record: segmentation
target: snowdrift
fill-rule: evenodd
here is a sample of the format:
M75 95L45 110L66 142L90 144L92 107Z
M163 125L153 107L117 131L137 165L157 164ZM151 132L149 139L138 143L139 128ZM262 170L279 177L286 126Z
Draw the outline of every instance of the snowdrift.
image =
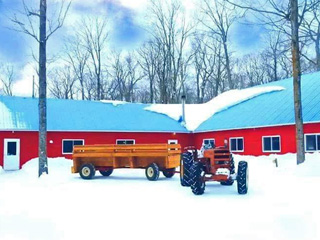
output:
M280 173L290 174L303 177L304 176L308 177L311 176L316 177L320 177L320 152L316 152L314 153L306 153L306 159L305 163L298 165L296 163L296 154L290 153L282 155L273 154L266 156L246 156L233 154L235 161L238 162L242 160L249 162L250 169L255 169L249 172L259 172L260 175L262 172L266 174L276 171ZM49 174L50 178L59 178L67 176L74 176L71 173L72 160L60 157L58 158L48 158ZM29 177L33 178L37 177L38 171L38 158L34 158L29 161L23 165L21 171L15 171L16 173L25 177ZM6 173L0 165L0 174ZM275 158L278 162L278 168L275 167Z
M68 181L72 176L71 171L72 161L68 159L60 157L61 158L48 158L48 164L49 174L42 174L41 179L45 178L45 182L60 183L58 182ZM19 174L23 179L38 180L38 158L34 158L23 165L21 171L20 169Z
M235 161L239 161L243 160L248 162L250 167L255 170L249 171L254 174L259 172L260 175L265 174L267 175L274 172L281 175L290 175L300 177L320 177L320 152L313 153L306 153L306 159L303 164L297 165L296 160L296 154L292 153L285 154L283 155L273 154L266 156L257 156L259 157L251 156L234 155ZM278 162L278 167L275 166L275 158Z

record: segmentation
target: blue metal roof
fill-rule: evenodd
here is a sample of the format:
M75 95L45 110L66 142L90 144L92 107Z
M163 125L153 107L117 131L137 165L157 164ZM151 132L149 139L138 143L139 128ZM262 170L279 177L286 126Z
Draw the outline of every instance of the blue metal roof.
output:
M236 129L257 127L279 125L294 124L295 121L294 116L293 83L292 78L282 80L258 86L256 87L275 86L281 86L285 88L285 90L276 92L266 93L256 97L233 106L214 115L200 125L195 132L212 131L232 129ZM303 118L304 122L320 122L320 72L316 72L309 74L303 75L301 83L302 91L302 96Z
M165 115L149 111L143 109L150 105L142 104L134 104L128 103L115 106L111 103L107 103L92 101L64 100L57 99L47 99L47 115L48 123L47 127L48 131L94 131L145 132L189 132L181 124ZM0 130L38 130L38 99L19 97L0 96Z
M103 131L132 132L190 132L178 122L167 115L145 110L143 109L151 105L145 104L136 104L128 103L115 106L111 103L107 103L92 101L66 100L55 99L47 99L48 105L47 104L48 115L48 131ZM284 87L286 90L265 93L231 107L215 114L198 127L195 132L248 128L279 125L294 124L293 82L290 78L255 87L276 86ZM19 97L0 96L0 130L25 130L38 131L38 99ZM320 72L302 75L302 92L303 114L304 122L320 122Z

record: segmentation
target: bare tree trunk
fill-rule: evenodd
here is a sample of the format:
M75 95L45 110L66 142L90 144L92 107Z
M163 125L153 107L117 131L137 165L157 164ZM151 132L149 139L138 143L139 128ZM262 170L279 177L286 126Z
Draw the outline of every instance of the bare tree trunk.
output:
M11 20L16 26L15 30L26 34L30 36L34 39L39 43L39 58L38 62L39 66L39 131L39 178L43 172L48 173L47 156L47 125L46 102L46 63L47 59L46 52L46 44L51 35L55 33L59 29L62 27L71 3L70 1L66 6L64 5L65 1L62 1L58 16L54 19L55 18L47 20L47 0L40 0L40 7L39 11L31 8L23 1L23 7L24 11L20 13L20 17L25 17L20 20L16 13ZM34 17L39 18L39 33L35 30L36 28L32 19ZM48 25L48 33L47 30L47 23Z
M278 63L277 62L277 57L275 53L273 57L274 59L273 58L274 64L273 62L274 66L274 77L273 81L277 81L278 79L278 73L277 75L278 72L277 67Z
M227 77L230 90L231 89L235 88L234 87L234 85L232 81L231 73L230 64L230 60L228 51L227 42L225 41L223 41L224 52L225 56L226 64Z
M85 99L84 86L83 81L84 80L80 81L81 89L81 99L84 100Z
M256 8L251 5L247 6L242 6L237 3L233 2L232 4L243 9L250 10L256 12L261 13L261 16L265 18L265 23L269 24L272 23L274 28L275 26L282 31L287 32L283 25L281 22L282 20L285 25L286 21L290 22L291 31L290 35L291 39L292 63L293 76L294 94L295 121L296 125L296 135L297 157L297 164L303 163L305 161L304 142L303 119L302 111L301 94L301 67L300 56L299 33L299 29L304 19L305 21L305 13L318 6L319 6L320 0L310 1L301 1L300 6L301 12L299 16L299 9L298 0L292 0L288 1L288 6L283 5L275 3L275 1L271 0L267 0L264 5L258 5ZM270 16L276 17L270 23ZM231 0L225 0L229 2Z
M196 89L197 95L197 103L200 103L200 75L198 72L196 75L196 81L197 91Z
M47 38L46 31L46 18L47 4L46 0L40 0L40 20L39 51L39 178L44 171L48 174L47 159L47 121L46 100L46 84L47 86L46 79L46 42Z
M316 38L315 48L317 49L315 49L316 53L316 67L317 71L320 71L320 25L319 23L318 30L318 34Z
M292 53L293 73L294 95L295 120L296 124L296 135L297 157L297 164L301 164L305 161L304 142L303 119L302 113L301 94L301 68L300 61L299 40L298 9L298 0L290 0L291 8L291 25L292 39L291 43L292 47Z
M149 79L149 84L150 98L150 103L154 103L154 92L153 88L154 88L153 84L154 80L153 79Z

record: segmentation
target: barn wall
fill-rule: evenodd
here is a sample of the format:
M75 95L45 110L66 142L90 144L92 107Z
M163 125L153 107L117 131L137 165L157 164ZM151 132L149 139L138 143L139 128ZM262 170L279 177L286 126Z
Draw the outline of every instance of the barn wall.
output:
M295 141L295 126L290 126L268 127L262 128L221 131L201 133L192 134L155 133L103 133L81 132L48 132L48 157L63 157L71 158L71 154L65 155L62 154L62 139L84 139L86 144L115 144L116 139L136 139L136 144L151 143L166 143L170 139L177 139L182 146L196 145L197 149L201 147L203 139L208 138L214 138L216 142L216 146L222 146L224 143L224 139L229 139L231 137L244 137L244 152L238 154L259 156L260 155L266 155L271 153L263 153L262 148L262 136L277 135L281 135L281 150L280 154L291 153L296 152ZM29 160L38 156L38 132L17 132L5 131L7 132L0 132L0 165L3 166L4 138L16 138L20 139L20 167ZM320 133L320 123L315 123L313 124L305 124L305 133Z
M27 161L31 159L36 157L38 154L38 133L36 132L30 132L28 131L26 132L10 131L6 131L4 132L0 132L0 165L3 166L4 154L4 139L7 138L13 138L20 139L20 167Z
M192 134L172 133L110 133L75 132L48 132L48 157L59 157L63 156L67 158L71 158L71 154L66 155L62 154L62 139L84 139L85 144L115 144L117 139L135 139L136 144L153 143L166 143L170 139L177 139L180 144L184 147L188 145L194 145L193 141ZM13 132L9 132L0 132L0 165L3 166L4 138L16 138L20 139L20 167L29 160L38 156L38 132L19 132L17 131Z
M283 126L271 127L257 128L237 130L232 130L220 131L201 133L196 133L194 139L197 148L200 148L204 139L209 138L214 138L215 140L216 146L224 146L224 139L228 139L228 142L230 137L244 137L244 152L239 152L238 154L259 156L260 155L267 155L273 153L266 153L262 151L262 136L281 135L281 152L277 154L296 153L295 132L295 125L289 126ZM320 123L316 123L312 124L305 124L304 129L305 133L320 133Z

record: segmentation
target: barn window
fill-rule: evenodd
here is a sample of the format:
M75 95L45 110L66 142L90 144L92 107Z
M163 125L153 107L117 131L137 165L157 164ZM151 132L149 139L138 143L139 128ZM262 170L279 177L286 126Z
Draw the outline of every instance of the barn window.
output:
M264 136L263 139L263 152L280 152L280 136Z
M7 155L10 156L16 156L17 154L17 143L15 142L7 142Z
M168 144L178 144L178 140L168 140Z
M320 151L320 134L306 134L305 137L305 141L306 151Z
M210 148L215 148L215 139L203 139L203 146L208 146L209 147L210 145Z
M117 139L116 142L117 145L131 145L135 144L135 140L133 139Z
M72 154L73 150L73 147L77 145L84 145L84 140L76 139L64 139L62 142L63 154Z
M235 138L230 138L230 151L235 152L243 152L244 150L244 138L242 137L239 137Z

